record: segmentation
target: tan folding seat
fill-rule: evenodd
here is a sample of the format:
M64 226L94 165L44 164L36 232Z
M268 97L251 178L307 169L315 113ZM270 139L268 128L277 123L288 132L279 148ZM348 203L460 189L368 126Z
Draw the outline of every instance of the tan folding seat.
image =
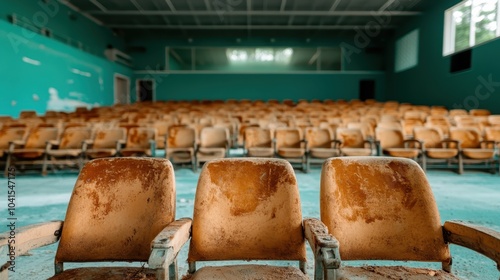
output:
M170 127L169 126L165 148L165 157L175 164L189 163L194 171L196 171L196 162L195 158L196 142L196 132L194 128L188 126L182 125L175 125Z
M449 119L443 116L427 116L425 126L430 127L437 128L442 132L444 137L448 137L449 133L449 130L451 126Z
M490 126L500 127L500 115L492 115L488 116L489 127Z
M36 111L28 110L23 110L22 112L21 110L19 117L20 119L31 118L37 118L38 116Z
M245 156L250 157L273 157L274 155L272 130L268 128L252 127L248 127L245 131Z
M176 193L173 166L166 159L130 158L108 158L95 160L86 164L78 177L69 202L64 221L51 221L19 228L16 232L16 255L27 255L30 250L59 241L55 258L55 275L48 279L55 280L84 279L104 279L111 280L134 279L177 279L177 266L176 257L183 244L189 240L192 219L186 218L175 220L175 209ZM126 267L106 264L116 262L134 262ZM3 234L0 238L0 245L6 246L9 237ZM80 263L70 269L64 270L64 263ZM98 267L94 266L97 262L102 263Z
M125 145L120 147L119 154L126 157L133 156L155 156L156 148L156 129L148 127L138 127L136 128L132 128L128 131L126 140Z
M155 120L151 126L151 127L155 128L157 132L156 143L156 149L163 149L165 148L166 136L168 132L168 128L173 125L175 125L175 122L171 120L166 119L163 119L159 120Z
M54 169L54 165L61 166L59 165L73 166L77 167L79 171L83 166L83 143L91 139L92 135L92 130L88 127L81 126L83 127L69 127L64 130L59 141L49 141L47 149L48 160L44 164L42 173L45 174L49 165Z
M350 122L352 123L347 123L346 127L352 129L358 129L362 132L364 139L368 139L371 140L375 139L375 130L370 123L364 122Z
M441 220L431 187L424 173L417 163L409 159L382 157L361 157L357 158L330 158L323 166L320 191L320 212L321 220L328 228L331 235L338 240L342 266L336 270L337 279L439 279L443 280L460 279L452 273L452 259L448 244L456 244L485 255L500 264L500 233L488 228L460 221L447 221L442 225ZM412 261L441 263L442 270L434 269L405 267L398 264L380 264L380 261ZM366 265L360 266L351 266L348 261L361 261ZM377 260L379 264L369 263L373 260Z
M196 154L196 164L198 167L200 163L215 159L227 157L229 152L230 147L229 142L229 132L226 128L216 127L206 127L201 130L199 143L197 147Z
M449 112L448 116L451 118L454 118L455 116L468 115L468 112L466 110L462 109L450 109Z
M323 163L325 159L332 157L340 156L340 141L334 139L333 133L330 129L326 128L321 128L315 127L306 129L305 134L305 138L307 142L307 154L309 158L307 162L308 164L315 163Z
M379 145L379 155L389 155L393 157L402 157L417 160L420 154L422 149L421 144L418 140L412 139L405 139L404 136L403 131L398 129L378 128L376 130L376 138Z
M229 147L236 147L237 140L236 127L236 123L235 123L228 120L224 122L218 122L213 125L213 127L222 128L224 128L228 130L229 134Z
M443 162L447 164L446 167L450 167L450 163L458 163L458 157L459 153L458 142L454 140L448 139L444 139L442 132L438 128L428 127L415 127L414 130L414 138L422 142L423 149L422 150L422 166L425 172L428 166L428 163L437 162Z
M303 139L301 130L297 128L277 128L274 135L275 141L275 145L274 149L275 155L294 163L301 163L300 167L304 172L308 172L307 165L308 167L307 160L308 160L306 150L307 152L307 141Z
M309 279L306 273L306 254L305 239L310 242L315 258L315 279L323 279L323 273L339 266L337 243L331 240L323 224L318 219L302 219L299 191L296 178L290 163L280 159L242 158L212 160L205 164L199 178L195 197L192 230L188 256L189 272L183 279ZM196 268L197 263L208 261L237 261L240 260L271 261L276 260L299 263L298 267L289 264L285 266L239 263L223 266L205 266L199 269Z
M380 122L377 124L377 128L395 129L398 129L403 130L403 125L398 121L388 121L386 122Z
M369 140L365 139L361 130L353 128L338 128L336 133L337 139L341 141L341 154L345 156L368 156L376 154L376 147L374 142Z
M495 154L495 141L481 141L481 136L480 132L476 129L472 128L458 128L454 127L450 129L450 138L459 142L460 153L459 154L459 174L463 173L464 168L464 164L469 163L474 164L481 163L485 163L488 165L484 167L491 169L494 160Z
M491 112L489 110L483 109L472 109L469 111L469 115L474 116L487 116L491 115Z
M5 171L7 175L9 167L18 165L19 167L27 165L32 165L30 166L38 165L42 166L47 159L46 149L49 141L57 140L58 134L57 128L49 127L41 127L32 129L27 136L25 141L11 141L9 144L9 148L6 152L7 156Z
M259 122L254 122L250 123L241 123L239 127L238 140L238 147L243 147L245 139L244 140L245 134L245 130L250 127L260 127L258 123Z
M5 155L9 148L10 143L13 142L18 142L22 143L26 136L28 131L25 127L7 127L9 126L1 128L0 131L0 157L3 161L5 157Z
M93 139L89 141L85 141L83 145L83 150L84 156L87 160L91 159L107 157L114 157L119 155L119 151L121 146L126 140L127 132L125 128L121 127L111 128L97 129Z

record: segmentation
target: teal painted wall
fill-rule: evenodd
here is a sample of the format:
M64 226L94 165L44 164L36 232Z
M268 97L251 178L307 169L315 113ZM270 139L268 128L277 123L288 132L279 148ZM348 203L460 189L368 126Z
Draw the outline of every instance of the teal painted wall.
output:
M124 42L122 38L116 37L110 29L100 26L84 16L74 11L65 5L56 0L49 0L45 1L39 0L2 0L0 3L0 21L8 21L13 14L23 18L37 28L46 28L52 31L58 39L62 40L70 38L72 43L76 46L76 42L80 42L83 44L82 48L88 52L99 56L104 57L104 51L108 44L123 50L124 46ZM22 34L24 34L30 37L30 31Z
M374 79L376 83L376 89L377 99L383 99L385 90L385 74L298 74L151 74L137 74L135 78L146 78L155 80L156 88L156 100L183 100L206 99L260 99L264 100L273 99L291 99L295 100L302 99L343 99L350 100L359 98L359 81L363 79Z
M343 72L331 73L286 74L274 73L276 69L260 74L241 74L253 70L248 68L238 69L239 74L231 73L217 73L213 74L195 73L159 73L154 71L163 71L165 67L165 46L235 46L239 47L246 46L293 47L342 46L343 43L348 42L352 45L353 38L346 37L333 39L313 40L309 42L302 42L291 39L277 39L275 43L270 43L269 39L255 38L242 40L237 44L234 39L223 38L195 39L191 44L182 40L174 40L143 38L127 42L129 46L140 47L145 47L146 52L132 54L134 58L134 68L142 70L135 75L136 79L156 79L156 100L226 99L288 99L357 99L359 95L359 80L374 79L376 83L376 99L385 100L385 52L373 53L368 53L362 48L348 57L343 57ZM171 70L179 69L179 65L174 64Z
M75 107L82 106L111 105L114 101L114 74L118 73L130 77L133 82L133 73L131 69L111 62L99 56L96 56L60 42L31 32L0 19L0 83L2 87L0 94L0 115L9 115L17 117L22 110L34 110L41 114L48 110L73 111ZM11 4L18 1L7 1ZM78 28L72 31L77 32ZM4 0L1 5L5 5Z
M463 108L468 110L478 108L488 109L494 113L500 114L500 40L497 39L476 47L472 48L472 66L470 70L453 74L449 73L450 63L450 57L442 57L443 47L444 11L461 1L449 1L441 1L419 18L398 29L394 38L387 50L391 55L387 56L388 65L387 78L387 98L397 100L401 102L410 102L415 104L432 105L442 105L451 109L456 108ZM419 64L414 68L398 73L394 73L394 41L416 28L420 29L419 56Z

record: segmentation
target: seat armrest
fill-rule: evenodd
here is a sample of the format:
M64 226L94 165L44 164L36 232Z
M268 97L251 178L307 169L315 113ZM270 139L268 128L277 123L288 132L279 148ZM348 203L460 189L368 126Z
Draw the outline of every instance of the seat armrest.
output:
M152 139L149 140L149 141L151 153L151 156L154 157L156 156L156 140Z
M448 139L446 139L441 141L441 144L443 148L450 148L450 143L451 144L454 144L455 146L454 148L456 149L460 149L461 145L460 141L456 140ZM452 148L454 147L451 147Z
M124 139L119 139L118 141L117 139L116 146L116 150L119 151L125 146L126 146L126 140Z
M94 140L86 139L88 140L84 140L82 143L82 151L84 151L85 152L88 148L92 146L94 142L92 141Z
M191 233L191 228L192 220L189 218L182 218L171 223L162 230L155 238L152 242L152 250L148 261L149 267L155 269L162 268L166 269L175 259L182 246L189 240Z
M307 151L309 149L308 145L308 141L307 139L303 139L299 142L301 143L301 148L305 149Z
M491 229L476 225L460 221L446 221L444 224L443 229L445 241L454 244L462 246L475 251L484 255L496 262L498 268L500 271L500 232Z
M481 148L484 149L495 149L497 143L495 141L489 140L482 140L484 141L480 141L480 144L479 142Z
M336 269L340 268L340 264L341 262L339 252L339 243L336 238L330 235L326 226L320 220L313 218L306 218L304 221L304 234L313 252L315 260L315 267L314 278L315 280L324 279L336 279Z
M7 231L1 234L0 235L0 248L2 252L0 257L1 267L0 272L3 270L8 268L10 264L9 260L11 255L18 256L25 254L31 250L57 242L60 237L63 224L63 221L52 221L16 228L15 222L8 221ZM3 254L6 250L7 254Z
M56 140L50 140L46 142L46 152L47 152L53 148L55 145L56 147L60 145L60 141Z
M376 143L374 141L370 140L365 140L363 141L366 148L366 144L368 144L368 148L372 150L372 151L376 151L377 149Z
M9 143L9 147L8 152L13 152L16 147L20 146L24 146L26 143L25 141L21 140L13 140L15 141L10 141Z
M416 146L415 148L422 150L423 146L423 142L419 140L415 139L407 139L403 141L403 143L405 148L410 148L409 145L412 144L416 144Z

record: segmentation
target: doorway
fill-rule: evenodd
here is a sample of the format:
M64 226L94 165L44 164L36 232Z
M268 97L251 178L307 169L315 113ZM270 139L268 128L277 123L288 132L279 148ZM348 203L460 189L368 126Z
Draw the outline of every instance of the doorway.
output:
M155 95L155 80L151 79L139 79L136 81L136 85L137 93L136 91L137 97L137 101L140 102L154 101L156 100Z
M114 77L114 104L130 104L130 79L126 76L119 74L115 74Z
M360 80L359 85L359 98L362 102L363 101L370 99L375 99L375 80Z

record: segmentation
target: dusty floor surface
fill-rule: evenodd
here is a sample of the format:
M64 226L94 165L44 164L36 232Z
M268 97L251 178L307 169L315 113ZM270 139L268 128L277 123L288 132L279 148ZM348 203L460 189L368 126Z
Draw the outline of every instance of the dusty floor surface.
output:
M464 175L458 175L450 171L442 171L432 170L427 173L438 205L442 221L457 219L473 222L500 231L500 176L478 171L466 171ZM18 226L53 220L60 220L64 219L67 204L77 175L73 174L51 174L44 178L34 175L21 175L16 178L17 201L16 214ZM494 262L478 254L456 246L452 246L451 251L453 258L453 272L462 279L500 279L500 274L496 268ZM53 259L57 245L52 245L33 251L31 256L17 258L15 272L10 274L11 279L45 279L53 274ZM317 166L308 174L296 171L300 190L303 214L304 217L319 217L319 192L320 170ZM194 173L187 169L176 169L177 201L177 218L192 216L194 196L199 173ZM186 273L187 269L186 257L188 247L186 243L179 255L179 271L181 275ZM441 264L430 264L383 262L384 264L418 266L439 269ZM7 195L4 193L4 202L0 204L1 217L7 225ZM308 247L308 262L307 267L312 277L313 261L312 255ZM348 262L353 265L366 265L381 264L381 262ZM65 264L65 268L75 267L75 264ZM116 262L114 265L130 265ZM8 181L4 179L4 186Z

